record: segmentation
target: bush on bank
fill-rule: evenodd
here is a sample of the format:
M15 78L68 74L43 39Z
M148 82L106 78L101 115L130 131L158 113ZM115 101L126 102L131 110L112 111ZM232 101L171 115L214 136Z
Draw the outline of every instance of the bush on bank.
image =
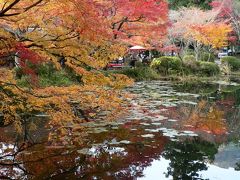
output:
M222 63L225 63L229 65L232 71L236 71L240 70L240 59L237 58L232 56L225 56L227 57L223 57L221 60Z
M160 73L165 75L172 74L177 74L181 72L182 66L182 60L181 62L180 58L173 56L161 56L163 57L153 59L153 60L150 65L150 67L156 70Z

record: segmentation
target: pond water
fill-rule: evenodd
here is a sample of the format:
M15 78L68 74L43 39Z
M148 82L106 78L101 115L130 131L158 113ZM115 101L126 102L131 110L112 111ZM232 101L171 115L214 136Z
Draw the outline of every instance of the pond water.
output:
M129 110L124 117L116 122L91 122L83 124L88 135L83 137L85 143L79 147L52 147L47 145L42 138L45 133L40 130L31 134L32 138L37 143L31 144L23 144L20 148L10 128L1 128L0 143L0 179L6 178L17 179L147 179L151 180L158 179L197 179L240 180L240 85L233 82L217 81L210 84L203 83L193 84L188 83L180 84L163 81L153 81L151 82L139 82L125 91L134 95L130 100Z

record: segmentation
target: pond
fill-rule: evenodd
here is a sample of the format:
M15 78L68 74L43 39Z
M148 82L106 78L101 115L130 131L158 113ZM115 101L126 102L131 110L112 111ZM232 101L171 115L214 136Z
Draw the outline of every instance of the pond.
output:
M149 82L139 82L125 91L132 94L127 114L116 122L104 122L104 121L84 123L87 135L83 137L85 143L78 147L49 147L42 136L47 133L40 130L45 128L41 126L38 131L31 134L32 139L37 143L19 145L15 139L12 131L9 127L1 128L0 143L0 179L6 178L15 179L133 179L147 179L151 180L158 179L203 179L236 180L240 179L240 84L233 82L217 81L210 83L175 83L163 81L153 81Z

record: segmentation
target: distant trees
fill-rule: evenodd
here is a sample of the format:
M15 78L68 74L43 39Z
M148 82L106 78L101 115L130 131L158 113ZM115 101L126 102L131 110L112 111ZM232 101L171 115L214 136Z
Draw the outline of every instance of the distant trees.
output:
M213 9L214 10L219 12L218 18L222 20L226 20L227 21L232 25L234 32L230 40L231 43L234 43L239 40L240 36L240 1L236 0L216 0L212 2L211 5Z
M228 40L230 36L232 29L230 24L224 19L220 19L219 16L220 11L215 9L211 10L202 10L195 7L189 8L182 8L175 10L170 11L170 17L171 25L169 29L168 38L165 42L167 46L173 45L180 48L181 53L184 55L187 50L190 46L194 49L196 58L198 61L199 57L200 50L204 48L210 51L213 49L220 48L228 45Z
M178 9L182 7L188 7L193 6L198 7L202 9L209 9L211 8L209 3L213 2L211 1L213 0L168 0L170 5L170 8L173 9Z

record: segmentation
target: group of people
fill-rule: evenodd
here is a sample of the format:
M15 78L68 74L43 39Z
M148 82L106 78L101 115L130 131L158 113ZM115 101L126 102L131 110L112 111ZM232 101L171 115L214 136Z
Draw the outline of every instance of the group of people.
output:
M151 58L150 57L146 52L142 52L135 54L131 54L130 57L130 61L129 65L132 67L135 67L136 66L136 62L140 62L144 64L148 64L149 63Z

